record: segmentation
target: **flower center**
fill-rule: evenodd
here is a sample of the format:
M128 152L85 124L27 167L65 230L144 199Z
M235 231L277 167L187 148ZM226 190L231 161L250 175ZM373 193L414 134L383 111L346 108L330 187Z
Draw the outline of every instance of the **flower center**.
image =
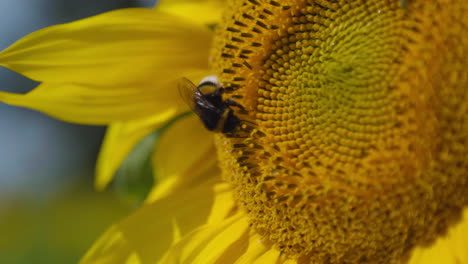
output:
M227 96L242 104L247 112L237 111L237 116L245 122L235 134L221 134L216 137L219 156L224 178L232 184L238 204L246 211L252 225L258 232L271 241L287 255L308 263L398 263L408 255L413 247L430 243L458 219L462 208L468 204L468 103L466 89L468 85L467 63L468 41L465 33L468 23L464 15L468 7L462 0L446 4L437 2L411 1L402 9L398 1L288 1L234 0L229 2L223 23L218 28L212 66L227 90Z

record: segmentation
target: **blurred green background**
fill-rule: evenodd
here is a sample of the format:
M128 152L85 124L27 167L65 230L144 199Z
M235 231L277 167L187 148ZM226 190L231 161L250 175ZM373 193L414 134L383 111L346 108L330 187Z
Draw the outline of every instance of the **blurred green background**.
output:
M105 128L73 125L56 120L34 111L10 106L0 103L0 264L61 263L76 263L94 241L110 224L119 220L134 208L135 197L129 197L117 188L109 188L104 192L96 192L93 188L94 166ZM47 26L71 21L119 8L144 6L148 7L153 6L155 1L119 0L83 0L79 1L47 0L0 0L0 49L4 49L20 38L31 32ZM6 69L0 67L0 90L20 93L24 93L34 88L36 83Z

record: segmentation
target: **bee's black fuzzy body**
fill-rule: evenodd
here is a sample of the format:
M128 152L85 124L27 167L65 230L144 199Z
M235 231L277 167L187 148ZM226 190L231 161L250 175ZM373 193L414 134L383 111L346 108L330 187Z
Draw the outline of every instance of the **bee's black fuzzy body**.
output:
M224 89L220 84L216 76L208 76L196 86L185 78L185 84L178 89L189 86L192 88L191 95L186 92L188 98L186 101L192 100L188 102L192 109L199 117L206 128L211 131L225 133L232 133L241 123L240 119L235 114L231 107L235 106L243 110L243 107L231 99L223 100L222 94L224 93Z

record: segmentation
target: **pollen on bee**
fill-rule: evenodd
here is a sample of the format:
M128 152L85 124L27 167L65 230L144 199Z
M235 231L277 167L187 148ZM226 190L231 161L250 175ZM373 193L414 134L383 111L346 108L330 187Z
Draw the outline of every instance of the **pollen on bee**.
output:
M216 90L218 88L212 85L210 85L206 84L208 85L203 85L197 88L199 89L201 93L205 95L214 93Z

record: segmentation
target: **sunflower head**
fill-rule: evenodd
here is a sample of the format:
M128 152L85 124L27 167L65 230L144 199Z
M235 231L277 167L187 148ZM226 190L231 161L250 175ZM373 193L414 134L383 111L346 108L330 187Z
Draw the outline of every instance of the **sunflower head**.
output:
M458 220L462 207L467 205L468 140L467 65L468 45L466 12L468 6L462 1L410 1L404 9L398 1L310 1L231 0L217 32L211 66L224 84L229 97L236 99L248 111L236 113L244 123L235 134L220 134L215 137L224 178L232 184L238 205L246 211L254 229L288 256L304 263L400 263L416 245L426 245L445 232L450 224Z

